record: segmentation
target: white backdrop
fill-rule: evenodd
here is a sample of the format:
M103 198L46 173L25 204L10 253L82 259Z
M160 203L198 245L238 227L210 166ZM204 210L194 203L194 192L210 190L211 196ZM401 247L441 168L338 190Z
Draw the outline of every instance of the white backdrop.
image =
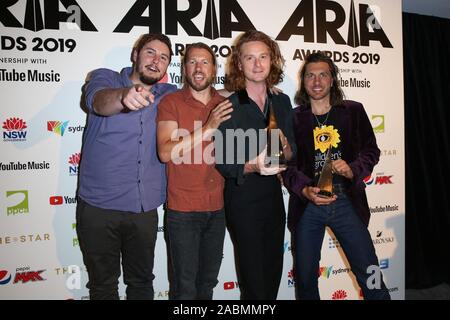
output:
M387 285L394 299L404 299L404 144L401 0L342 0L336 1L314 0L124 0L118 1L96 0L18 0L14 4L0 4L0 78L2 135L0 161L0 299L86 299L89 293L85 287L87 278L75 232L75 194L81 141L86 115L80 107L81 89L88 72L100 67L118 70L130 64L131 47L140 34L159 30L171 38L175 55L168 70L167 81L180 86L180 50L188 43L202 41L212 46L217 53L220 67L217 88L222 87L226 58L230 54L232 41L243 30L253 28L263 31L278 41L286 60L285 79L279 87L293 99L298 86L298 75L305 53L316 50L327 50L341 70L342 82L346 97L363 103L372 122L382 156L372 175L366 179L367 190L372 217L369 227ZM360 299L360 292L339 245L330 231L326 233L323 245L319 283L322 299ZM215 294L215 299L239 299L239 290L235 273L232 246L227 233L223 261ZM155 299L168 299L168 289L165 242L163 236L163 212L159 210L160 226L155 257ZM290 234L286 230L284 270L278 299L294 299ZM124 296L124 288L121 282L119 295ZM286 205L289 197L284 189Z

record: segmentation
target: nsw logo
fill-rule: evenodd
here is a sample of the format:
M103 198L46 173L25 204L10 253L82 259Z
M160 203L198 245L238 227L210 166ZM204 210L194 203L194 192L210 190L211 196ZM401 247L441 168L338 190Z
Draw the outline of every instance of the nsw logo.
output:
M81 155L81 153L77 152L79 153L72 154L69 158L68 163L70 164L69 169L69 175L72 176L76 176L78 173L78 169L80 161Z
M6 191L7 203L7 215L12 215L28 213L29 212L28 191L26 190L17 190L15 191Z
M344 290L339 290L335 291L332 295L332 300L345 300L348 296L346 291Z
M23 119L17 118L13 117L15 118L10 118L5 120L3 123L2 127L5 131L3 133L3 141L14 142L22 141L26 141L26 139L27 131L25 130L27 127L26 123Z

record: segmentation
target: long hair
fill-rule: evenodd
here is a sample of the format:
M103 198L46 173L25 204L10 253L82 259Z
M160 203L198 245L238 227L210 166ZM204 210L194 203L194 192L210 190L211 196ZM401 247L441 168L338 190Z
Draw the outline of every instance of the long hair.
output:
M333 82L333 84L330 90L330 105L342 105L344 98L344 94L338 80L339 70L338 68L330 58L322 52L318 51L307 56L300 72L300 88L296 93L294 99L295 104L300 105L306 105L310 104L310 98L305 88L304 79L307 67L310 63L314 63L323 62L327 63L330 71Z
M154 40L158 40L165 44L169 49L170 54L169 59L169 63L170 63L173 53L170 39L165 35L164 34L156 33L147 33L149 34L144 34L139 37L135 43L131 54L131 59L133 56L135 51L138 56L142 49L147 43L152 41Z
M278 44L263 32L255 30L250 30L242 34L238 37L234 46L235 46L228 64L228 71L225 83L225 88L229 91L235 91L245 89L245 79L243 71L239 67L239 61L243 44L253 41L259 41L264 43L270 49L271 66L268 78L266 80L266 84L268 87L272 87L282 81L284 76L284 65L285 61L280 51Z

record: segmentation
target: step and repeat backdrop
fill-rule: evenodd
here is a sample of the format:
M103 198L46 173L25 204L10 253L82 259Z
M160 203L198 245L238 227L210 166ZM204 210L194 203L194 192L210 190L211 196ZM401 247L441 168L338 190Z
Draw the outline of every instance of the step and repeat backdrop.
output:
M100 67L117 70L130 65L130 53L134 42L142 33L159 32L167 34L172 40L174 55L164 81L181 86L180 63L183 51L187 44L200 41L207 43L216 53L219 63L216 88L223 88L226 61L231 52L234 39L244 30L253 29L261 30L277 40L286 61L285 78L279 87L293 99L298 86L298 73L306 55L317 50L326 51L342 71L340 82L348 99L362 101L371 120L381 152L380 162L365 182L372 216L369 228L386 282L393 299L404 299L404 141L401 0L278 0L115 0L11 0L0 3L0 120L2 133L0 162L0 299L88 299L87 274L83 264L75 229L76 188L82 138L86 117L82 107L82 87L89 72ZM362 299L359 288L337 240L331 231L327 229L322 248L322 258L318 275L322 299ZM227 233L218 284L214 292L216 299L239 299L239 287L235 271L232 244ZM163 210L159 208L160 223L155 258L155 299L168 299L167 253L164 239ZM295 299L290 233L286 229L284 270L278 299ZM124 298L124 287L121 281L119 294ZM284 190L286 205L289 194Z

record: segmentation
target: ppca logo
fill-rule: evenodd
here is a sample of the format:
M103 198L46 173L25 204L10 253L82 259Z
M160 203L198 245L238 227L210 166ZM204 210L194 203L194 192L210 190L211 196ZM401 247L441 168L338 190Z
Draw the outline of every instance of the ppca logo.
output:
M6 191L7 205L7 215L14 215L28 213L29 211L28 191L26 190L17 190L15 191Z
M384 133L385 131L385 119L384 115L372 115L371 119L372 127L374 131L374 133Z

